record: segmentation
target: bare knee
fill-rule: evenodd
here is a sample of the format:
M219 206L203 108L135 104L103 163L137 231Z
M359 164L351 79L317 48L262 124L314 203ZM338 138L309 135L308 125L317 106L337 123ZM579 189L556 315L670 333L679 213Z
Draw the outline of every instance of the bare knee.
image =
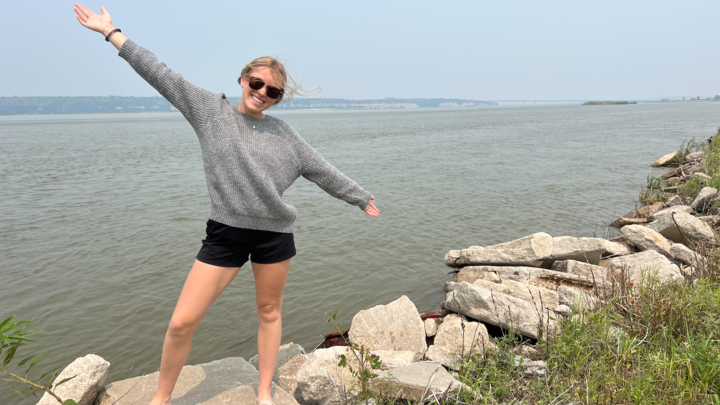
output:
M182 338L191 337L193 334L197 326L195 323L189 322L180 318L173 317L170 322L168 329L168 335L175 337Z
M260 323L271 323L275 322L280 319L281 315L280 308L278 304L272 303L268 303L270 304L258 305L257 310L258 316Z

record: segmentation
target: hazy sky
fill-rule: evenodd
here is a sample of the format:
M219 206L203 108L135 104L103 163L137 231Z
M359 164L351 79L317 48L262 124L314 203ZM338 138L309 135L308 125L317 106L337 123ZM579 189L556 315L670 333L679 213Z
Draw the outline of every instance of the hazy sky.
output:
M436 97L490 100L517 99L645 99L673 96L704 96L720 94L720 1L420 1L213 1L186 1L90 0L85 5L99 13L101 4L111 13L114 22L129 38L156 53L163 61L197 85L232 96L241 94L236 79L244 64L260 55L280 56L295 79L307 86L322 86L317 96L349 98ZM42 0L29 2L3 0L0 15L0 96L114 95L145 96L158 95L117 55L117 51L99 35L82 27L74 17L72 2Z

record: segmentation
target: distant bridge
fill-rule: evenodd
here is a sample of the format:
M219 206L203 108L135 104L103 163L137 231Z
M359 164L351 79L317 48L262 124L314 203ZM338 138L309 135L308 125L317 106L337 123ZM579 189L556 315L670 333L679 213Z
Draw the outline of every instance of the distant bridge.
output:
M491 100L501 105L514 104L557 104L561 103L570 104L581 104L590 100Z

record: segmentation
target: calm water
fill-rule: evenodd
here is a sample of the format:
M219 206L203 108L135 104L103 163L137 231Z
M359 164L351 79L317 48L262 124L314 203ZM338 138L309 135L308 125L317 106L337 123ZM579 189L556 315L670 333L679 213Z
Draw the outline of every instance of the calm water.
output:
M286 199L297 206L296 241L299 253L293 260L284 300L284 343L294 341L311 350L330 329L323 314L337 312L347 326L357 311L407 295L421 311L439 309L444 281L449 279L442 257L450 249L499 243L544 230L552 235L602 236L611 218L631 210L647 174L660 173L648 165L689 138L706 139L720 124L720 103L679 103L618 106L543 106L445 110L373 111L317 111L274 113L292 124L326 159L375 195L382 216L377 220L332 197L302 178L286 192ZM37 321L36 326L45 331L31 347L49 352L40 365L60 367L87 353L97 353L112 363L108 382L157 371L167 322L200 245L209 208L198 142L190 126L177 114L0 116L0 279L0 318L12 315ZM214 305L196 333L189 364L200 363L234 355L248 358L256 353L253 279L248 265ZM20 403L7 383L0 384L0 403Z

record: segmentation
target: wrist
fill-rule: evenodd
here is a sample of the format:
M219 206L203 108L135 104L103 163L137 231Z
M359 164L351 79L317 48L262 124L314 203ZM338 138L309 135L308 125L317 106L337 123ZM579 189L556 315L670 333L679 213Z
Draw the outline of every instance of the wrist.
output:
M111 24L102 29L100 32L103 36L103 37L107 37L107 36L111 31L115 29L115 27Z

